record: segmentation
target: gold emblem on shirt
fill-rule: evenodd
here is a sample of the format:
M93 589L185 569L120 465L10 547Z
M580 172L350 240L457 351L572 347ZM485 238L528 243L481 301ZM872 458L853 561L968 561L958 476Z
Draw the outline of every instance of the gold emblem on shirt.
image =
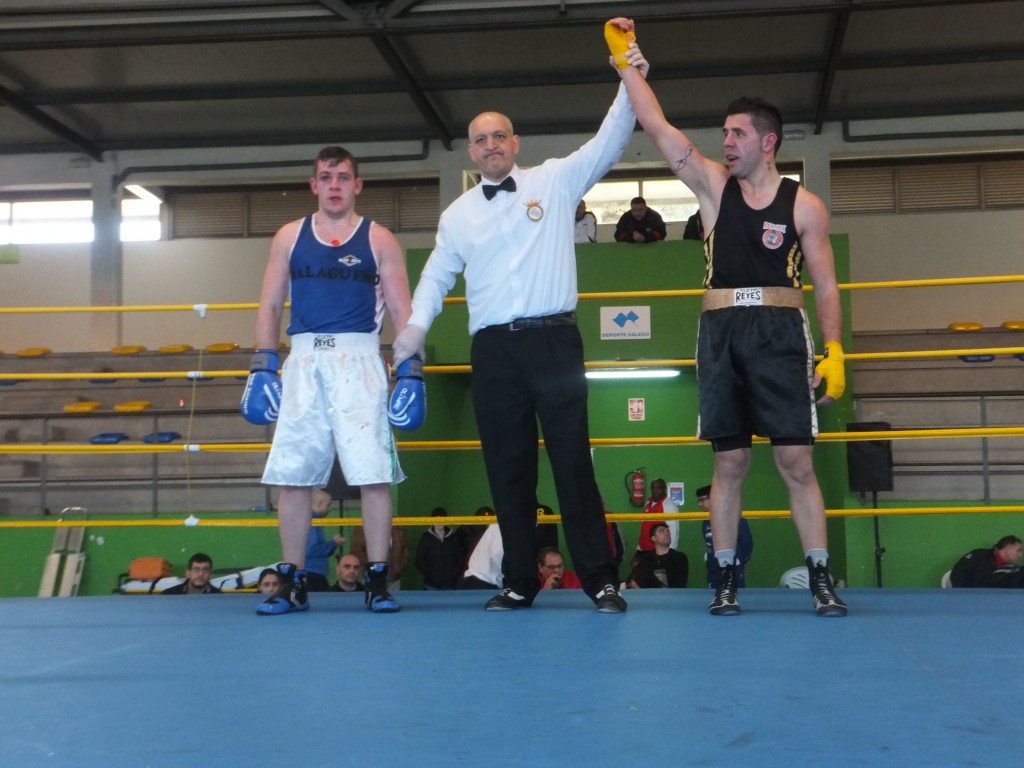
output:
M534 222L538 222L542 220L544 216L544 210L539 200L531 200L524 203L526 206L526 214L529 219Z

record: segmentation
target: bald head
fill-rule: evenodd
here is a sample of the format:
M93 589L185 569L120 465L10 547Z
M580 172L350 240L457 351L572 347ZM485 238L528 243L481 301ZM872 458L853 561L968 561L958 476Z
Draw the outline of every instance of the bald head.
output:
M470 123L468 131L468 151L472 161L486 179L497 182L503 180L511 171L520 147L519 137L514 134L512 123L508 117L498 112L482 112Z

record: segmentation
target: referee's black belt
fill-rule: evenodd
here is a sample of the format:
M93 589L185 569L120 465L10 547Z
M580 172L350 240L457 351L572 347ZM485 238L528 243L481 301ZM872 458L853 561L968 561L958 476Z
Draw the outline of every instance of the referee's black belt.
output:
M488 328L510 331L515 331L557 326L574 326L578 323L575 311L570 311L546 316L518 318L510 322L489 326Z

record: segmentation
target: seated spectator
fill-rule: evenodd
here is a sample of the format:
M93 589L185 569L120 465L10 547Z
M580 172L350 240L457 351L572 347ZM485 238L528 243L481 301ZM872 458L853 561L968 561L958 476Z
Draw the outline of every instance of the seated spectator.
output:
M606 522L606 529L614 566L618 578L619 570L624 559L625 547L625 542L622 536L620 528L617 522Z
M318 591L326 591L329 587L327 578L328 568L328 558L343 546L345 539L340 533L334 534L330 540L326 540L323 527L313 525L310 529L307 545L305 564L307 579L307 590L311 592ZM311 505L313 518L324 518L330 510L332 498L326 490L315 490L312 495Z
M650 535L654 549L642 552L637 556L636 565L645 564L663 586L673 588L686 588L688 581L688 559L686 555L670 547L671 536L667 523L658 520L651 530Z
M262 594L274 594L281 586L280 575L276 568L266 568L261 571L256 586L258 592Z
M665 222L659 213L648 207L644 198L639 196L631 200L630 210L624 213L618 221L615 234L616 242L639 243L648 243L665 240L667 235Z
M654 478L650 484L651 495L648 499L643 509L643 513L678 513L678 506L667 496L667 482L661 478ZM655 524L661 524L659 520L646 520L642 523L635 555L632 562L636 564L639 553L653 549L653 541L651 537L651 533ZM672 520L666 522L671 535L671 547L678 550L679 530L679 521Z
M537 504L537 511L539 515L535 538L535 552L545 547L552 547L558 550L559 544L558 523L548 523L539 521L546 516L554 516L554 511L549 505Z
M560 589L581 589L582 585L577 575L572 571L565 568L563 557L557 548L551 547L544 547L538 553L539 582L541 590Z
M751 530L746 519L741 516L739 524L736 551L736 569L737 583L739 587L745 587L745 565L751 558L754 546ZM702 525L702 532L706 543L705 562L707 570L708 586L713 589L717 589L718 579L720 568L717 560L714 556L714 548L709 520L703 520ZM703 512L710 514L710 503L711 485L706 485L696 490L696 495L699 506Z
M338 582L329 590L340 592L365 592L364 584L359 581L363 568L359 558L352 554L342 555L337 564L335 570Z
M504 553L502 540L499 526L495 523L487 526L483 534L469 557L467 568L459 582L458 589L501 589L503 584L502 562Z
M162 594L178 595L183 594L204 594L221 593L220 589L210 584L213 567L211 557L201 552L193 555L189 560L184 583L163 590Z
M456 535L460 543L461 548L464 555L463 570L468 566L468 558L472 553L483 534L487 528L486 524L479 525L465 524L457 528ZM494 515L494 510L488 506L480 506L473 515L478 516Z
M595 215L587 208L585 201L581 199L577 207L575 214L575 238L574 242L577 244L586 244L596 242L597 230L596 231L597 224Z
M665 584L660 581L652 569L650 562L645 560L634 566L628 578L621 586L622 589L633 589L664 588Z
M1021 570L1020 565L1022 558L1022 539L1012 535L1007 535L1000 539L993 547L973 550L965 555L954 565L950 576L952 586L956 588L1024 588L1024 574Z
M705 239L705 233L702 220L699 211L688 218L684 229L683 238L685 240L691 239L703 242Z
M418 570L423 574L425 589L430 590L452 590L456 588L460 576L464 570L463 564L465 559L460 542L453 529L443 524L432 526L423 533L418 543L415 564ZM431 517L447 517L447 511L442 506L431 510Z
M400 590L401 586L400 582L402 574L407 566L409 557L409 550L405 533L403 526L394 525L392 529L391 536L391 544L388 555L388 589L392 592ZM362 526L356 526L352 532L351 553L358 557L363 568L365 570L367 559L365 536Z

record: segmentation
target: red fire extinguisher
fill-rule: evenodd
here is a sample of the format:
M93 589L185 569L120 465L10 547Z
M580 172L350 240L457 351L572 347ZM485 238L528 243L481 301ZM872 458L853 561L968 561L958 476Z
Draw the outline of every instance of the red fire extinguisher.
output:
M640 507L644 506L646 497L645 490L645 468L640 467L626 474L625 479L625 485L629 494L630 502L633 506Z

